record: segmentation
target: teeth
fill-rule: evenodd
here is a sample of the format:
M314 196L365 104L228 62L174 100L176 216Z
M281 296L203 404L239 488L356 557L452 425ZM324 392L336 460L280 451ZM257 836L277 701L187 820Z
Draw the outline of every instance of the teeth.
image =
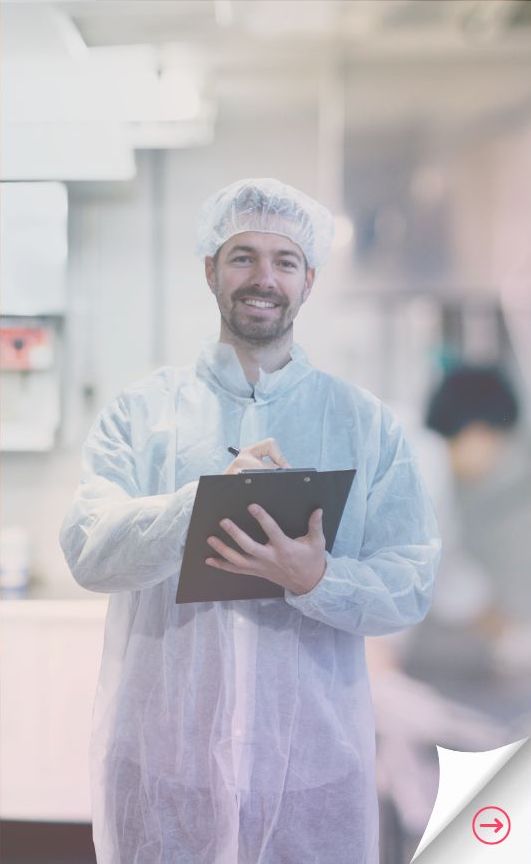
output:
M242 301L247 305L255 306L259 308L274 308L276 304L266 301L259 300L255 299L247 299Z

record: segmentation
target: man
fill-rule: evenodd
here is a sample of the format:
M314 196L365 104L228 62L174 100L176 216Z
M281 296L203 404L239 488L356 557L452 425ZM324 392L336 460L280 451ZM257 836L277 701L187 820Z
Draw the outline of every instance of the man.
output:
M363 649L363 635L393 632L420 620L427 610L439 545L431 510L399 426L376 398L313 368L293 341L293 320L312 291L316 270L326 255L332 235L332 217L325 207L277 180L247 180L229 186L206 202L199 227L199 252L205 259L206 278L221 313L220 340L202 350L194 369L163 368L126 390L103 412L90 433L84 452L84 477L62 531L62 546L75 578L89 590L111 592L93 738L94 839L100 864L374 864L377 860L377 805L374 776L374 729ZM325 552L320 510L311 515L306 536L293 540L260 508L251 510L269 538L261 547L234 525L223 520L217 536L210 539L212 568L259 575L285 587L285 598L177 605L175 598L183 549L199 476L271 465L324 469L358 468L331 557ZM225 544L228 534L237 540L239 553ZM234 461L226 450L230 444L241 451Z

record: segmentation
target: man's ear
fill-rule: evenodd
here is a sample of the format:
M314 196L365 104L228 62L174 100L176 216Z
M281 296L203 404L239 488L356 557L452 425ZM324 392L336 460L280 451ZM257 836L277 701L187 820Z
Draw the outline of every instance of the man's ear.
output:
M210 289L214 295L216 292L216 281L215 262L213 256L207 256L204 261L205 273L206 279Z
M306 301L310 294L314 283L316 273L315 268L308 268L306 272L305 283L302 294L302 302Z

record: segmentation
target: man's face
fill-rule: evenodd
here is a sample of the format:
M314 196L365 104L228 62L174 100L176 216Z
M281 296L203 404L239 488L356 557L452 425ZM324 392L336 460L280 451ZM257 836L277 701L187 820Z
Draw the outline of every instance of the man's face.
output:
M215 259L210 257L205 258L205 270L208 283L217 300L223 323L238 338L256 345L268 344L278 339L290 330L301 305L309 295L314 280L315 270L307 268L301 248L284 236L250 231L238 234L228 240L220 249Z

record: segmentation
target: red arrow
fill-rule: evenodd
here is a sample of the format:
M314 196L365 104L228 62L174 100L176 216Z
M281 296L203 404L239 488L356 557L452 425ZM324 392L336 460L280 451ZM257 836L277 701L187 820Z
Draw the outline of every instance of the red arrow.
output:
M494 833L498 833L499 830L503 827L503 823L496 817L495 818L494 823L480 823L480 827L495 828Z

